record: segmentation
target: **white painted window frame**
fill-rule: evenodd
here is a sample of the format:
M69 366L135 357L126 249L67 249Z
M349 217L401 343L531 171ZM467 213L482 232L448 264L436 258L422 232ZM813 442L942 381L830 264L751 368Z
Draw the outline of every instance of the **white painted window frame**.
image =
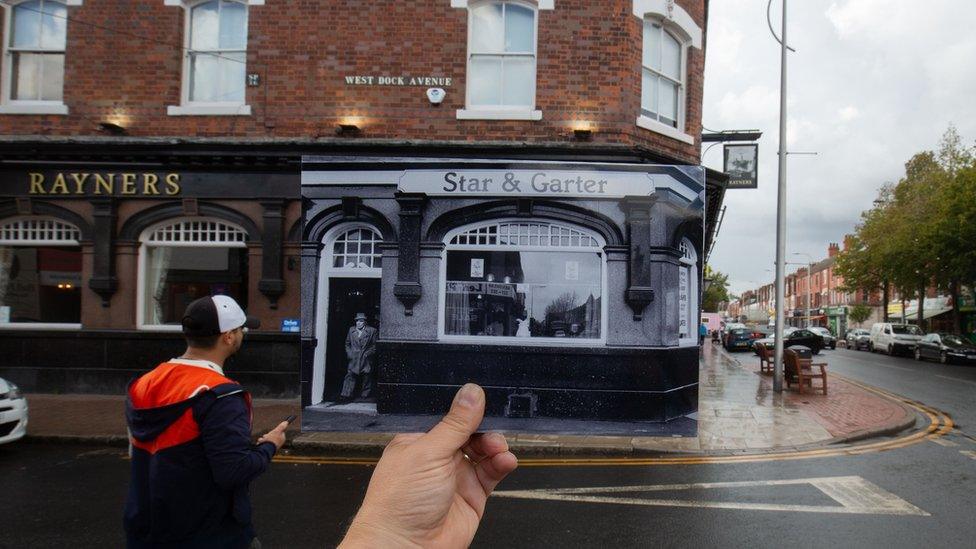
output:
M679 338L679 346L697 346L699 342L699 333L700 325L691 323L701 318L698 289L699 283L698 263L697 259L698 255L697 250L688 238L684 237L681 242L682 256L679 260L681 264L680 268L688 270L688 310L689 332L686 338ZM695 257L689 257L692 253ZM687 248L687 252L682 248Z
M460 226L448 232L444 239L445 248L442 253L438 286L438 339L440 343L510 346L567 347L604 347L607 343L608 319L608 288L606 242L600 235L590 230L573 224L539 218L501 218ZM600 338L583 339L542 337L482 336L446 335L445 328L447 265L447 252L463 250L549 252L579 252L600 254L601 262L601 315ZM457 235L476 228L501 223L542 223L563 226L581 232L597 241L599 247L482 245L451 245L451 240Z
M19 100L12 99L13 57L10 45L10 40L12 36L13 7L27 0L15 0L10 2L0 2L0 6L5 10L4 19L2 53L2 72L0 72L0 115L66 115L70 112L64 101ZM83 0L49 0L61 3L68 7L79 6L83 5ZM67 65L67 44L65 50L65 68Z
M638 111L636 126L693 146L696 138L686 132L688 69L688 52L691 47L702 50L702 30L685 10L675 3L670 3L666 0L633 0L633 15L641 20L641 32L643 44L643 26L645 21L653 20L661 24L664 30L669 32L681 43L683 84L679 93L678 129L643 115ZM643 55L641 69L643 73Z
M315 309L315 334L317 345L313 358L312 395L313 404L319 404L324 388L328 332L327 328L329 305L329 282L331 278L363 278L382 279L382 268L333 268L334 256L333 251L335 242L339 237L354 229L368 229L376 233L382 241L384 237L377 227L364 222L351 222L338 225L328 230L322 239L323 251L319 259L319 263Z
M50 239L44 238L36 239L0 239L0 247L7 246L12 247L23 246L27 247L60 246L75 246L81 248L80 240L73 238ZM77 330L82 328L81 323L43 323L21 322L0 322L0 329L21 330L33 330L37 329L48 330ZM57 218L46 216L17 216L0 220L0 228L14 222L24 220L49 221L67 226L71 230L80 238L80 230L72 224Z
M182 7L184 12L182 63L181 104L167 106L167 115L172 116L251 116L251 107L245 102L201 102L189 100L191 68L190 64L191 18L192 9L197 5L211 0L164 0L164 5L169 6ZM247 36L250 24L250 6L265 6L265 0L226 0L241 3L248 7L248 29L244 29ZM246 59L247 43L244 50ZM245 82L245 98L246 96L246 80Z
M466 73L465 86L465 108L456 110L456 119L461 120L518 120L537 121L542 119L542 111L536 108L539 57L538 52L539 18L539 11L554 9L554 0L541 0L534 2L523 0L452 0L450 5L454 8L460 8L467 9L471 5L483 3L507 3L518 4L532 9L534 13L533 55L535 62L535 75L532 92L533 102L531 107L524 107L472 106L470 102L470 89L468 76L470 72L472 33L472 16L469 9L467 23L468 27L465 69Z
M137 329L145 331L178 332L183 328L179 325L171 325L149 324L145 322L145 311L146 271L147 251L149 247L190 247L229 248L247 248L248 242L173 242L159 243L149 241L150 235L157 230L169 226L188 221L217 222L231 227L247 234L246 230L242 227L224 219L200 216L186 216L168 219L150 226L141 233L139 239L139 248L137 262L137 283L136 310Z

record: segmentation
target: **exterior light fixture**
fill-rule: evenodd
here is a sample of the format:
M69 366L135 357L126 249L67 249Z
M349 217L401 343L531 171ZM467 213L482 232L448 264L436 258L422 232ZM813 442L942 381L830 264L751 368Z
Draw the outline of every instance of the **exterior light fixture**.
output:
M119 136L127 134L127 130L122 126L116 123L108 121L103 121L98 124L101 130L113 135Z
M587 128L579 128L573 130L573 136L575 140L580 141L590 141L592 137L592 130Z
M356 136L361 133L361 129L358 125L350 123L341 123L337 125L336 134L340 136Z

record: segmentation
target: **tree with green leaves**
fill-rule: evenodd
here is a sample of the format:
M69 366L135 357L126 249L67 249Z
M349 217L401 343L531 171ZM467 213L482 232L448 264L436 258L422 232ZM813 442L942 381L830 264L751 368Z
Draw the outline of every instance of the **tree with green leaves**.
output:
M848 319L859 326L871 316L871 309L869 306L862 304L857 304L850 307L848 311Z
M704 279L711 281L703 293L702 302L702 312L718 312L722 303L726 303L730 301L730 296L728 290L728 275L727 275L716 270L712 270L710 266L706 265Z

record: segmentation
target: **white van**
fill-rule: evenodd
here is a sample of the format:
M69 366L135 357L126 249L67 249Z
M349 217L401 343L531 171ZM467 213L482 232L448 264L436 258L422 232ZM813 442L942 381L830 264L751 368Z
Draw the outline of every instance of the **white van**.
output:
M869 346L869 350L873 352L877 350L883 351L890 355L900 352L912 353L916 345L922 338L924 334L918 326L909 324L887 323L876 323L872 325Z

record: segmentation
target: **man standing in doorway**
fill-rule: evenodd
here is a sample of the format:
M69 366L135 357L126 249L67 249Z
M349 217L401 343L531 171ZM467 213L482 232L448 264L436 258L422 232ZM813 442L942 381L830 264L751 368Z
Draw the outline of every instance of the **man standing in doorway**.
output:
M348 360L348 367L341 392L340 401L346 402L354 399L357 384L361 386L360 397L365 400L370 399L374 381L373 361L376 349L377 330L366 323L367 319L365 313L358 313L355 318L355 325L349 329L345 343L345 348Z

